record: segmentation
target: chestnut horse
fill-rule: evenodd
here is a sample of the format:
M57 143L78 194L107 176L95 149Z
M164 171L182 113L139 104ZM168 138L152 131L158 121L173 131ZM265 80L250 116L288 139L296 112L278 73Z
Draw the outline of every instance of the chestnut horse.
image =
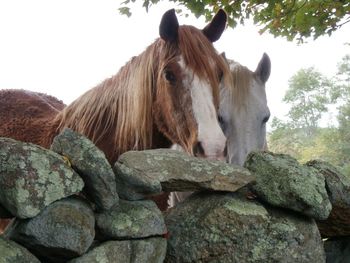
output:
M180 26L173 9L166 12L162 17L159 28L160 37L141 54L131 59L118 73L87 92L66 107L59 101L43 94L19 90L0 90L0 136L13 138L22 141L34 143L48 148L56 135L66 127L70 128L90 138L105 154L112 165L124 151L138 150L169 147L173 144L178 144L190 154L219 159L225 158L226 139L220 127L217 116L219 104L219 84L222 76L229 81L230 74L228 65L213 47L212 42L219 39L226 26L226 13L220 10L203 30L187 25Z

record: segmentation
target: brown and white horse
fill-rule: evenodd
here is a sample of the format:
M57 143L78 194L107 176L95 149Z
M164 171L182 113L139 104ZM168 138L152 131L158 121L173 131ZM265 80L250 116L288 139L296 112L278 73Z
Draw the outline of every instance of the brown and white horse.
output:
M128 150L138 150L162 147L167 147L174 143L181 145L187 152L191 153L198 148L205 157L223 157L226 140L220 128L217 117L217 111L219 104L219 86L221 74L229 74L229 69L211 43L219 38L225 27L227 14L220 10L210 24L202 30L189 26L179 26L174 10L170 10L163 15L160 27L160 37L140 55L133 58L114 76L104 81L96 87L88 91L66 107L57 101L42 94L24 91L2 90L0 94L0 136L10 137L48 147L54 137L65 127L69 127L89 137L98 147L104 151L109 161L113 164L120 154Z
M160 37L141 54L131 59L118 73L87 92L66 107L63 103L52 97L43 94L20 90L0 90L0 136L13 138L22 141L34 143L48 148L54 137L67 126L90 138L105 154L112 165L122 153L129 150L138 150L169 147L173 144L179 144L188 153L209 158L224 158L226 139L219 125L217 112L219 105L219 86L221 77L230 79L229 66L213 47L212 42L218 40L225 28L227 18L225 12L220 10L209 24L202 30L186 25L179 26L175 12L172 8L163 15L159 28Z

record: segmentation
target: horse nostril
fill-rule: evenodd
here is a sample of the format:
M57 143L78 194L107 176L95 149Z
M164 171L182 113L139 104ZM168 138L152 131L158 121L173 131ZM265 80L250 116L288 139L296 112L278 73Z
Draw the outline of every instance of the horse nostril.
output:
M197 142L193 148L193 152L195 156L205 156L205 152L203 146L201 142Z

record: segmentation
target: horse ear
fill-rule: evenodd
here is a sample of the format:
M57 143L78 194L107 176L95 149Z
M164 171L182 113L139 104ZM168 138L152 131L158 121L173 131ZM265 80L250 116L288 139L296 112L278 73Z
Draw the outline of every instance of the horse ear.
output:
M202 31L207 38L212 42L214 42L218 40L221 36L226 26L227 18L226 12L222 9L219 9L219 10L216 14L212 20Z
M271 62L269 56L265 53L264 53L255 71L255 74L260 78L263 83L266 83L269 78L271 71Z
M178 31L179 25L175 12L175 9L171 9L169 10L163 14L160 24L159 29L159 33L161 38L166 41L170 41L171 42L176 41L178 35Z

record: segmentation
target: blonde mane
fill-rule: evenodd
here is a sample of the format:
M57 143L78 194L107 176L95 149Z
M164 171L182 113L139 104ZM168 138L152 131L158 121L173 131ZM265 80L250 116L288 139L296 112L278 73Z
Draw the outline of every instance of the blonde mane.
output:
M231 83L232 84L227 86L230 87L231 100L233 103L233 105L239 109L243 108L241 107L246 107L245 103L246 101L251 83L252 78L254 78L254 73L251 71L246 67L232 60L229 61L229 62L231 66L231 77L232 75Z
M69 127L80 133L84 134L97 144L107 136L109 136L110 145L116 147L112 150L118 155L126 150L139 149L145 149L149 147L151 143L152 119L151 107L152 103L152 88L154 81L153 70L156 59L157 61L156 51L159 43L155 43L147 48L140 56L132 58L117 74L105 80L99 85L82 95L60 113L56 119L60 121L59 130Z
M115 157L128 150L139 150L151 148L154 123L153 124L152 105L156 87L166 65L181 52L185 62L198 76L207 78L212 85L215 104L218 108L219 100L219 78L217 72L223 72L224 76L229 76L229 69L225 61L219 56L210 42L198 29L190 26L180 26L178 32L178 43L168 43L159 38L140 55L131 59L118 73L82 95L58 114L55 121L58 125L58 132L67 127L87 136L97 145L108 142L108 151ZM208 61L220 68L213 69L213 66L208 65Z

